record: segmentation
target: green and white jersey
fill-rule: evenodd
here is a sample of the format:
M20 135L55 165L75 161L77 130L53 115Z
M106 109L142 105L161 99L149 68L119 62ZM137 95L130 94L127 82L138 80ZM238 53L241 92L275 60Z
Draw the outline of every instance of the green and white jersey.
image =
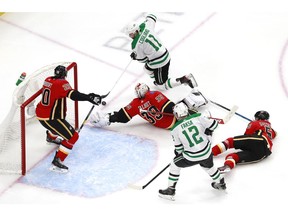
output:
M210 156L212 150L211 147L211 136L207 136L205 133L205 130L208 129L212 131L217 128L219 122L213 119L208 119L207 117L201 116L201 113L196 113L187 117L179 121L171 129L171 134L174 142L175 148L178 153L183 153L183 157L191 161L198 161L206 159Z
M170 58L169 52L168 51L163 45L163 44L159 38L154 31L155 26L157 18L155 15L150 14L146 16L146 21L139 25L140 30L139 34L133 39L132 44L132 51L136 53L137 57L137 60L142 63L147 63L148 66L153 69L159 68L164 66L169 62Z

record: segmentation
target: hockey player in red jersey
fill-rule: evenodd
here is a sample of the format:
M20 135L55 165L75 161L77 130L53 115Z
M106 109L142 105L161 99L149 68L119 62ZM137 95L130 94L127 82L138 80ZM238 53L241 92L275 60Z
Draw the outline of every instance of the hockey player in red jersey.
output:
M132 100L128 105L122 108L117 112L109 113L105 113L97 112L91 116L89 121L93 126L98 127L108 126L109 124L117 122L122 123L126 123L130 121L134 116L138 115L146 121L155 126L160 128L169 129L173 126L176 121L176 119L173 114L173 109L172 109L175 104L162 93L159 91L151 91L147 85L143 83L138 83L135 88L135 92L137 97ZM182 101L189 107L197 108L206 104L207 101L198 90L193 93L191 93Z
M95 105L99 105L101 102L101 96L91 93L87 95L76 90L72 89L68 81L65 79L67 75L67 71L65 67L59 64L54 70L54 76L48 77L45 80L42 89L42 97L41 101L37 104L36 111L36 115L39 121L47 130L47 141L58 143L59 147L52 162L50 170L54 171L63 172L67 172L69 168L62 163L71 151L79 136L77 131L65 120L67 107L66 106L66 97L67 97L75 101L88 101ZM62 139L61 140L57 139L59 135Z
M224 152L229 149L233 148L238 151L231 153L227 155L225 159L224 166L218 168L222 174L228 172L236 166L236 164L242 164L261 161L269 156L272 152L272 148L273 144L272 140L276 137L276 131L271 127L271 123L269 121L270 116L268 112L262 110L256 112L254 116L255 120L249 123L244 134L239 136L231 137L225 140L221 143L216 145L212 148L213 155L216 156Z
M134 116L138 115L146 121L155 126L161 128L169 129L173 126L176 120L173 114L172 108L175 104L159 91L150 91L150 89L147 85L143 83L139 83L135 88L135 92L137 97L132 100L128 105L122 108L117 112L110 113L103 116L98 116L102 113L96 113L93 115L91 117L90 123L95 126L105 126L109 125L114 122L125 123L129 122ZM171 115L164 115L160 113L171 113Z

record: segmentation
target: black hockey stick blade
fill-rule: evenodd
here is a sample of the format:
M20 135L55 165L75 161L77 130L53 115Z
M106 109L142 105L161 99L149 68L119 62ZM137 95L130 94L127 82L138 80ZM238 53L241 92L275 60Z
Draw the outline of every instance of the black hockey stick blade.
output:
M106 97L110 94L110 90L107 94L99 96L101 97L101 99L107 98Z
M132 185L134 184L129 184L128 187L139 190L143 190L144 189L152 182L161 174L170 166L170 162L166 167L161 170L157 175L152 178L149 182L142 186Z

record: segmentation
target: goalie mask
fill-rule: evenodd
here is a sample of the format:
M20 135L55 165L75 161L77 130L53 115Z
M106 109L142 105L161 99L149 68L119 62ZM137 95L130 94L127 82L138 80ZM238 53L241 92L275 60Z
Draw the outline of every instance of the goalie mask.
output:
M267 111L261 110L262 111L257 111L254 116L255 119L258 120L269 120L270 115L269 114Z
M136 95L139 99L144 98L146 94L150 89L146 84L142 83L138 83L135 88L135 91Z
M189 115L188 107L182 102L177 104L173 107L173 113L177 120L179 120L183 119Z
M66 67L62 66L63 65L59 65L55 68L54 73L55 78L65 78L67 76L67 72Z

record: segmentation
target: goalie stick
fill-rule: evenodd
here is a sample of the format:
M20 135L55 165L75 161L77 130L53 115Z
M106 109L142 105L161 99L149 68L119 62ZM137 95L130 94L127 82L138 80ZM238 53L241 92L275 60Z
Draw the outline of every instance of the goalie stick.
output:
M234 105L230 110L226 116L222 119L212 118L218 120L219 124L226 124L232 117L236 112L238 108L238 106Z
M216 102L210 100L210 102L228 111L230 111L230 109ZM235 114L248 121L252 121L252 120L236 112L235 113Z
M156 175L148 182L144 185L143 186L139 186L131 184L128 185L129 187L134 189L141 190L145 189L148 185L152 182L161 174L170 166L170 162L169 164L164 167L166 168L164 168Z

